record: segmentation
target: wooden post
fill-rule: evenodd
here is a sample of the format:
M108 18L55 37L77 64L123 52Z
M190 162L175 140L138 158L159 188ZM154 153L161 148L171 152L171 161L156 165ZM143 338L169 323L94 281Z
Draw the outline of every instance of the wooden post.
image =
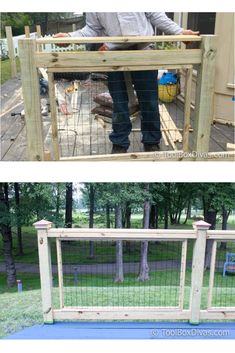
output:
M39 86L39 80L38 71L36 67L35 60L36 43L35 39L23 39L19 41L19 52L21 64L21 69L22 89L24 101L25 118L27 135L27 145L28 159L32 161L37 161L44 160L43 133L43 129L41 113L40 95Z
M183 12L182 15L182 23L181 24L184 29L187 29L188 27L188 12Z
M181 13L179 12L174 12L174 17L173 18L174 22L178 24L180 27L181 25Z
M189 150L189 135L190 123L191 103L192 82L193 73L193 69L192 68L190 69L186 69L185 84L185 97L184 116L184 122L183 141L183 150L184 152L188 152Z
M58 277L59 289L60 308L62 309L64 306L64 300L63 283L63 270L62 257L61 244L61 240L57 238L56 240L57 256Z
M29 26L25 26L24 28L25 32L25 36L26 38L30 38L30 27Z
M194 125L194 141L193 150L199 153L207 153L209 150L210 135L212 120L213 122L213 107L214 103L213 100L214 92L215 70L216 51L216 47L217 37L213 35L203 35L201 44L202 56L202 61L198 71L197 77L196 94L195 112ZM199 155L198 159L202 159Z
M59 148L58 133L57 111L56 103L55 88L54 77L54 73L49 72L48 75L49 98L50 104L51 118L52 136L53 152L53 156L55 160L59 160L60 158Z
M50 242L47 236L48 231L51 227L52 223L45 220L40 221L33 224L37 231L38 241L39 263L40 272L41 288L42 303L44 323L53 323L53 317L52 294L52 290L53 284L52 279L51 256Z
M11 76L12 78L16 76L17 72L15 56L14 44L13 42L12 29L10 26L6 26L5 28L7 40L8 52L8 56L10 60L11 70Z
M188 27L188 12L183 12L181 15L181 26L183 29L187 29ZM181 43L181 49L186 49L186 43L185 45L182 41Z
M179 298L179 307L182 311L183 310L184 302L185 281L186 266L187 256L187 240L185 240L182 242L181 259L181 264L180 275L180 279Z
M203 281L204 267L205 254L206 246L206 237L207 231L211 225L203 221L199 221L193 224L193 228L195 229L197 237L195 241L193 250L192 269L191 283L190 304L190 324L199 324L200 317L201 297Z
M216 240L213 240L212 251L211 257L210 270L209 284L208 293L208 301L207 308L210 309L211 309L212 305L213 289L214 281L215 268L216 260L217 242Z
M36 25L37 38L41 38L42 37L41 30L41 26L40 25Z
M41 38L42 37L41 30L41 26L40 25L36 25L36 28L37 38ZM42 50L42 46L43 45L39 44L38 44L37 48L38 46L38 51L41 52Z

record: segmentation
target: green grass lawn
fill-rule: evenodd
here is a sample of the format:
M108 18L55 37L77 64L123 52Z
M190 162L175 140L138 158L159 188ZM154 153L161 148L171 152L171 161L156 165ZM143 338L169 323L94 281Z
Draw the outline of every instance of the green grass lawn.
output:
M0 313L1 311L0 320L0 338L15 332L19 331L24 328L30 326L44 322L43 321L41 299L41 294L40 290L32 290L30 291L25 291L21 293L10 293L0 294Z
M4 60L2 60L0 61L1 69L1 84L2 84L11 78L11 71L10 60L8 59ZM16 62L17 72L20 72L20 62L18 57L16 57Z
M143 283L136 280L136 276L132 274L125 275L125 279L124 283L118 284L113 282L113 276L108 275L104 276L96 275L92 276L86 275L82 275L76 286L73 282L73 277L68 275L64 275L64 297L66 306L163 306L178 306L179 285L179 273L176 271L163 271L161 272L151 272L149 281ZM43 322L42 311L39 275L19 273L19 277L23 283L23 292L19 293L15 289L8 289L5 285L5 274L0 274L0 338L9 334L20 330L25 327L37 324ZM213 306L235 306L235 276L227 276L223 278L221 273L215 273L215 279L216 287L213 293L214 297ZM191 272L187 271L186 275L185 290L185 299L184 308L188 309L189 305L191 276ZM206 309L207 299L209 274L207 270L205 274L202 296L202 308ZM56 275L54 279L53 298L53 304L54 308L58 308L59 304L58 281Z

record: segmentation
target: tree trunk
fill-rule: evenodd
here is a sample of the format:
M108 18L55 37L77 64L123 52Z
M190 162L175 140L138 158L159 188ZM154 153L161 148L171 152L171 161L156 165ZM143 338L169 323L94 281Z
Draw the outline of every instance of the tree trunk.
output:
M227 223L230 212L230 211L225 208L226 207L222 206L222 230L227 230ZM220 246L220 250L227 250L227 242L221 242Z
M10 210L9 201L8 191L9 187L8 188L8 183L3 183L4 192L4 196L6 209L9 215ZM11 229L10 224L9 226L9 230L8 230L10 237L11 247L13 248L12 230Z
M177 224L180 224L181 217L182 213L182 209L180 209L178 213L177 222Z
M71 183L66 183L66 202L65 219L65 227L68 228L72 228L72 220L73 198L73 184Z
M122 240L120 240L116 242L116 271L115 280L113 280L117 283L122 283L124 280L123 261L123 244ZM115 208L115 227L118 228L122 228L122 210L120 205L117 205Z
M89 197L89 203L90 207L89 212L89 228L93 228L94 224L94 199L95 193L93 184L90 184ZM90 241L89 246L89 258L92 259L94 258L94 242L92 241Z
M139 274L137 279L142 282L149 280L149 268L147 260L148 254L148 241L142 241L141 244L141 258Z
M145 281L149 280L149 269L147 257L148 257L148 241L144 241L142 242L141 243L141 258L140 265L139 274L137 279L140 281ZM144 208L143 227L145 229L149 229L150 219L150 201L146 199L144 203ZM149 186L147 186L146 188L147 192L149 190Z
M166 205L164 208L164 229L168 229L169 224L168 219L168 212L169 214L168 208Z
M185 218L184 224L186 224L189 218L190 220L191 216L191 198L188 202L187 211L186 216L186 220Z
M106 227L109 228L111 227L110 220L110 208L109 204L106 204Z
M15 198L16 208L16 212L17 230L17 235L18 249L18 253L21 257L24 253L23 252L22 233L22 232L20 220L20 213L19 215L20 207L20 201L19 190L19 183L14 183Z
M3 250L5 262L7 278L7 283L8 287L14 287L16 284L16 272L15 265L12 253L12 237L10 225L9 221L10 219L9 215L8 192L8 187L7 183L0 183L0 207L2 215L2 219L0 222L0 230L2 234L3 240Z
M223 206L222 209L222 230L227 230L227 226L228 218L230 214L230 211L228 210Z
M59 219L60 203L60 187L58 183L56 185L57 189L56 200L56 211L55 216L57 222ZM55 223L56 228L58 227L57 223L56 225Z
M126 203L125 214L125 228L130 229L131 227L131 211L130 202L128 202ZM125 248L125 252L130 254L131 253L134 251L134 242L132 241L126 241L124 246Z
M131 210L130 203L128 202L126 203L125 214L125 228L130 229L131 227Z
M155 228L156 216L156 207L155 205L151 205L150 212L150 228L153 229Z
M205 212L205 222L210 223L211 225L210 230L215 230L216 228L216 221L217 211L213 210L211 210ZM213 240L207 240L206 245L205 263L205 270L209 269L210 267L211 258L212 252Z
M155 229L158 229L159 227L159 210L157 204L155 207Z

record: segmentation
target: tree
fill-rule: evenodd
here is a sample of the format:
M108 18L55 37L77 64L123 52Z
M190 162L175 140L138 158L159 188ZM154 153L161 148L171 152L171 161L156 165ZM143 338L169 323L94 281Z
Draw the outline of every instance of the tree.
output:
M71 183L66 183L66 200L65 217L65 227L68 228L72 228L72 220L73 202L73 184Z
M117 242L116 240L116 271L115 280L113 280L117 283L123 282L124 280L123 261L123 242L122 240L118 240ZM115 207L115 228L122 228L122 209L120 203L117 203Z
M148 255L148 241L142 241L141 244L141 256L139 274L137 279L140 281L145 281L149 280L149 268L147 259ZM150 217L150 208L149 189L149 185L148 183L145 187L146 194L146 198L144 202L143 215L143 228L145 229L149 229Z
M20 215L20 188L19 183L14 183L15 198L16 210L16 214L17 232L18 250L19 257L23 255L23 251L22 234L21 224Z
M20 203L19 214L21 225L32 225L33 222L38 221L42 219L46 219L50 220L56 224L57 223L56 216L56 195L54 191L55 184L49 183L19 183L20 191Z
M5 34L5 28L6 26L10 26L12 27L12 31L14 36L23 34L24 32L24 26L29 25L32 23L31 18L29 14L18 12L19 13L4 12L6 13L1 13L1 32L2 38Z
M8 183L0 183L0 230L2 235L3 241L3 250L6 268L7 279L7 283L8 287L14 287L16 284L16 270L14 261L12 253L12 244L11 221L11 216L9 211L8 192Z
M62 19L67 18L69 17L71 13L63 12L65 13L51 12L52 13L44 12L41 13L37 12L26 13L30 16L32 26L33 25L37 25L40 24L41 26L42 35L44 35L48 33L48 25L50 21L58 21Z
M41 12L43 13L36 12L32 12L26 13L20 12L14 13L9 12L1 14L1 35L5 34L5 26L12 26L13 35L20 35L24 33L24 26L31 26L40 25L41 27L42 35L45 35L48 31L48 25L50 21L57 21L62 19L66 17L68 18L71 13L55 13Z
M169 206L170 220L172 225L176 224L180 224L182 213L182 211L188 207L194 196L194 184L192 183L170 183L168 187L169 195L168 193Z
M203 184L198 184L198 190L201 196L203 205L204 215L204 220L212 225L211 226L210 229L216 229L217 215L222 211L223 213L223 208L228 210L234 208L235 205L234 192L235 191L234 184L230 183L205 183ZM207 240L206 248L205 265L205 269L210 268L210 265L213 240Z
M89 206L90 204L89 211L89 228L93 228L94 224L94 215L95 197L95 188L92 182L91 184L90 182L89 187ZM92 241L90 241L89 246L89 257L90 259L94 258L94 242Z

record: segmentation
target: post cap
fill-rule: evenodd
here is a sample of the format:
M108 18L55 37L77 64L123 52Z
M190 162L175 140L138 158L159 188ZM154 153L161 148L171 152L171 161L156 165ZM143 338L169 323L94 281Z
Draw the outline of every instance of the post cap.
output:
M198 221L193 223L193 228L198 230L202 229L200 230L206 230L210 228L211 224L208 223L202 220Z
M37 229L50 229L52 225L52 222L45 220L41 220L39 221L34 223L33 226Z

